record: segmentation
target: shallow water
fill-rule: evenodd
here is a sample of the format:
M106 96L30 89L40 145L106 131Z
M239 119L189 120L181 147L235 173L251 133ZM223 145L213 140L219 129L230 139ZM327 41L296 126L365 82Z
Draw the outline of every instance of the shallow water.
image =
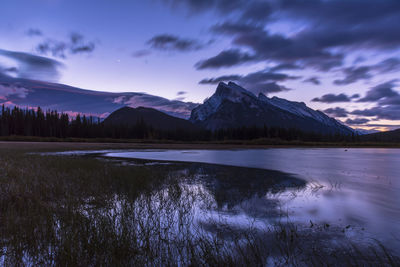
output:
M0 167L3 171L1 178L1 224L0 265L92 265L107 262L111 265L205 265L206 261L212 265L225 262L232 265L299 266L322 265L385 266L391 262L400 262L400 258L389 255L400 254L398 235L398 150L360 149L271 149L267 150L136 150L73 151L50 153L36 153L15 157L3 156ZM380 240L384 248L379 247L374 238Z
M295 190L288 188L282 192L272 194L265 191L265 196L249 198L232 208L236 213L234 217L240 218L244 214L259 218L268 213L268 206L276 200L281 210L287 211L291 221L305 224L326 223L348 230L349 235L353 235L355 240L361 236L369 238L376 238L388 246L399 251L400 245L400 149L358 149L326 148L306 149L274 149L240 150L156 150L103 152L105 157L173 161L196 162L275 170L290 174L308 182L308 187L304 190ZM242 207L247 206L252 207L252 213Z

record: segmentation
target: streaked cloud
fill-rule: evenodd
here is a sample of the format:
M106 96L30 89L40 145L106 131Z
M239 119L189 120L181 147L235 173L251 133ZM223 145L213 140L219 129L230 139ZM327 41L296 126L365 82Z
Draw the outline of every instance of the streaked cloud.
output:
M369 119L361 118L358 118L354 119L348 119L346 120L346 124L351 125L360 125L365 124L370 121Z
M155 36L149 40L148 39L147 43L151 48L159 50L170 51L177 51L184 52L200 50L206 46L207 45L195 39L191 39L181 38L175 35L167 34L161 34Z
M7 100L9 96L15 96L21 98L26 98L29 92L29 90L16 84L0 83L0 100Z
M216 69L224 67L228 67L235 66L250 62L255 60L255 57L245 52L243 52L237 49L229 49L231 50L226 50L221 52L217 55L213 57L200 61L199 62L195 64L196 69L200 70L205 69Z
M234 81L247 89L256 93L275 93L283 91L289 91L290 89L283 85L278 84L277 82L281 82L289 80L295 80L301 78L297 76L293 76L286 74L282 73L272 72L268 70L264 70L266 71L261 71L250 73L246 75L226 75L214 78L200 80L199 84L217 84L220 82L225 82Z
M69 55L82 54L87 54L91 53L95 50L96 46L95 41L86 41L84 35L74 32L69 35L68 40L63 40L47 39L39 43L36 47L36 51L42 55L52 56L54 57L65 58Z
M32 37L41 36L43 35L42 31L40 29L34 28L29 28L26 32L27 35Z
M317 97L311 100L314 102L331 103L350 102L355 98L357 98L360 96L357 94L355 94L351 96L349 96L343 93L339 94L326 94L320 97Z
M45 57L34 55L29 53L12 51L0 49L0 56L2 56L12 60L16 63L17 67L12 68L13 72L15 72L17 77L19 78L36 79L48 81L55 81L59 79L60 73L59 71L64 65L60 62L56 60Z
M321 83L320 79L317 77L313 76L313 77L308 78L304 80L303 81L303 82L308 83L310 83L316 85L320 85Z
M323 112L331 116L338 118L343 118L347 117L349 112L345 109L343 108L337 107L335 108L329 108L324 110Z

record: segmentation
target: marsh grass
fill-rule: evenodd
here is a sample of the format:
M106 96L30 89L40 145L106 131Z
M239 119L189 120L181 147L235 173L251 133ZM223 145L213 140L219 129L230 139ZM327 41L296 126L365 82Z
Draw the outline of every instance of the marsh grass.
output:
M124 139L102 138L66 138L46 137L24 136L0 136L0 142L24 142L47 143L70 143L93 144L113 144L115 148L118 144L135 146L136 145L155 145L158 147L161 145L171 145L175 146L180 145L186 148L196 146L194 147L228 148L233 146L242 147L252 147L256 148L261 146L294 147L334 147L347 148L351 147L356 148L368 148L372 147L383 148L400 148L400 142L380 141L372 142L374 141L348 142L327 142L307 141L293 140L289 141L277 138L262 138L250 140L240 140L188 141L181 141L165 139Z
M340 229L315 224L307 229L290 222L289 218L263 228L255 227L251 221L245 225L231 225L221 217L207 217L207 210L220 211L225 207L233 207L256 194L277 193L283 187L304 189L304 185L300 180L286 178L277 172L266 173L259 170L189 164L153 165L137 164L133 165L101 160L91 157L66 157L33 155L20 150L10 149L0 151L0 264L11 266L29 265L99 266L266 266L399 266L399 259L377 242L366 245L356 245L347 240ZM200 187L193 182L201 179Z

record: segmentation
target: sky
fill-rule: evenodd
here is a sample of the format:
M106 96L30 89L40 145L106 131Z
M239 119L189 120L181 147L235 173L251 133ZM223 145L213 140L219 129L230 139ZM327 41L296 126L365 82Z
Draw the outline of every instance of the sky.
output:
M400 1L396 0L145 0L1 0L0 33L0 72L14 77L56 82L87 89L112 92L143 92L167 98L200 103L212 94L220 81L234 81L256 94L261 92L270 97L275 96L305 103L312 108L321 110L355 128L388 130L400 127L400 36L398 28L400 24Z

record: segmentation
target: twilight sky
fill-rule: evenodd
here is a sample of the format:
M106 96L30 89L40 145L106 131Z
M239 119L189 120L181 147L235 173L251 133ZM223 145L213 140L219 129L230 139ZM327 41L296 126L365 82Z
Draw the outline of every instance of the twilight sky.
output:
M0 22L0 73L15 77L57 82L87 89L114 92L144 92L172 99L200 102L212 94L220 81L234 81L255 93L263 92L269 96L276 96L295 101L302 101L312 108L321 110L353 127L385 129L400 128L400 53L400 1L394 0L145 0L2 0Z

